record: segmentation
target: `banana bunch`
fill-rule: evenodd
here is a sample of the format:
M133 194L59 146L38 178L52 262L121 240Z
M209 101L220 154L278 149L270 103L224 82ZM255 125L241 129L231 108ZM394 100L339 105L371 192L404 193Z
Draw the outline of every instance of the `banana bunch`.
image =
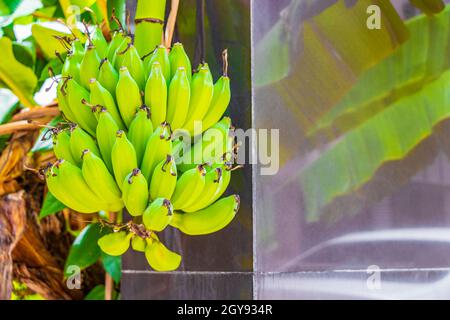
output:
M100 211L118 212L125 208L132 217L132 221L99 239L98 244L105 253L116 256L124 254L130 246L137 251L144 252L150 266L157 271L175 270L181 262L180 255L169 250L156 235L170 225L188 235L203 235L219 231L231 222L239 208L239 195L233 195L221 198L229 185L236 148L233 128L230 117L222 117L230 101L230 81L225 72L215 83L207 63L202 63L193 74L190 60L180 43L174 44L169 53L166 47L158 46L151 54L141 57L133 42L133 37L120 30L116 31L108 44L99 28L95 28L88 36L87 42L83 44L77 39L73 40L62 69L62 74L57 89L59 108L67 121L52 129L54 152L58 160L46 169L46 182L51 193L65 205L81 213L92 213ZM191 139L196 127L197 120L202 124L201 134ZM188 132L190 137L176 138L175 132ZM226 52L223 60L226 66Z

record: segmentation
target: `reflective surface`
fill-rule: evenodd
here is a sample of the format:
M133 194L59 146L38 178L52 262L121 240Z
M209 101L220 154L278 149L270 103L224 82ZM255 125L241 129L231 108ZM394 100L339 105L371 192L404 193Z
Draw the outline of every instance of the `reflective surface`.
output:
M450 82L448 78L450 66L450 8L434 18L408 22L405 26L400 20L419 14L407 1L392 1L393 7L386 1L381 9L385 25L373 33L366 33L366 9L373 1L313 1L278 1L262 0L253 2L252 36L253 40L254 127L280 129L280 170L275 176L260 175L260 166L254 167L255 203L255 297L261 299L393 299L402 298L450 299L450 177L449 144ZM434 119L434 108L439 108L445 116ZM391 41L384 43L384 32L388 32ZM371 47L370 54L365 51L364 46ZM343 32L347 28L353 28L353 32Z
M123 275L121 289L122 299L252 299L252 278L251 273L253 265L252 194L251 166L247 166L234 172L226 194L239 194L241 201L240 210L232 223L222 230L210 235L192 237L184 235L177 230L168 227L160 237L167 247L181 254L183 259L180 267L175 273L158 273L152 272L143 254L129 250L124 256L122 263ZM236 127L245 129L251 126L250 41L250 0L215 0L206 2L206 59L216 80L221 74L222 67L221 54L223 49L228 48L229 64L229 73L232 89L232 99L227 112ZM200 53L195 51L197 36L195 28L196 0L186 0L180 2L174 41L182 42L190 58L195 61L193 67L197 65Z

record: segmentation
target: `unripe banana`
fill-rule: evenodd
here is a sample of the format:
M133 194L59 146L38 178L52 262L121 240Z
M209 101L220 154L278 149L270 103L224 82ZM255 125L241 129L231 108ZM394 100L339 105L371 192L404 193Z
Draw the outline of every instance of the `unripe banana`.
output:
M76 119L76 123L90 134L94 136L97 124L97 120L92 110L87 106L82 103L82 101L89 101L89 92L81 86L73 79L69 78L66 83L67 101L70 108Z
M96 136L98 144L103 160L105 164L109 170L109 172L113 173L112 161L111 159L112 149L116 139L116 133L119 129L117 124L111 115L106 109L107 108L102 108L99 113L98 120L98 125L96 131Z
M90 103L94 105L98 105L106 108L113 118L120 129L125 129L125 127L114 99L110 92L105 88L95 79L90 79ZM98 119L98 113L94 113L97 115Z
M89 81L93 78L97 78L100 62L101 60L97 52L97 51L93 45L89 45L86 49L85 55L84 55L83 59L80 64L80 76L81 84L85 89L89 89Z
M129 127L132 120L133 119L137 109L142 105L142 99L139 87L135 80L131 76L127 68L121 66L120 71L119 79L116 90L116 97L121 116L126 126Z
M101 28L95 27L93 31L90 36L90 39L96 50L98 55L101 59L106 57L107 56L108 44L103 35Z
M72 41L71 45L72 43L71 53L75 59L78 63L81 63L82 60L85 52L83 44L82 44L80 39L76 38Z
M184 233L190 235L203 235L212 233L221 230L232 221L239 208L240 201L238 195L232 195L219 200L203 210L190 213L174 213L173 218L169 225L177 228Z
M145 68L143 63L136 49L133 45L130 45L123 55L123 60L122 58L121 66L125 66L128 70L133 78L136 82L141 90L143 91L145 86Z
M108 204L108 211L116 212L122 209L124 206L123 202L121 198L122 194L113 177L109 172L103 160L86 148L83 153L82 173L85 181L94 193L101 199Z
M150 117L150 110L147 106L143 105L139 109L130 125L128 133L128 137L131 142L135 148L138 162L138 166L140 166L144 155L147 143L149 139L153 132L153 128L152 121Z
M178 268L181 262L181 256L178 254L168 249L157 239L155 240L148 240L147 245L145 252L145 256L150 266L156 271L172 271ZM156 237L156 235L153 236Z
M122 185L123 197L124 202L127 209L131 216L139 216L143 214L147 206L149 199L148 185L147 181L138 168L134 168L125 178Z
M229 163L214 166L216 167L220 167L222 170L221 183L218 190L209 202L212 203L219 199L226 190L228 188L231 178L232 164L228 162Z
M116 69L119 69L122 65L124 54L127 49L132 43L132 38L129 36L125 36L123 40L119 46L117 48L111 60L111 62Z
M81 167L82 163L82 159L83 151L87 149L91 150L95 155L100 156L100 152L98 147L96 143L92 137L86 132L79 127L75 125L72 129L70 137L70 149L74 160L77 166Z
M184 172L178 180L176 184L175 190L171 199L172 204L175 210L182 210L186 207L189 207L201 193L205 185L205 179L206 171L202 164L197 166L197 167Z
M60 159L55 163L47 177L47 184L50 191L58 200L68 207L76 211L83 213L91 213L106 209L106 203L95 195L89 187L83 177L81 169L67 161Z
M146 64L147 74L150 74L154 63L157 62L160 64L162 73L163 73L164 79L166 80L167 86L169 85L171 77L171 73L169 56L166 47L162 45L159 45L154 51L151 55Z
M215 195L221 190L221 185L223 184L222 171L222 167L217 167L207 173L205 177L205 185L201 193L190 206L184 207L183 211L188 212L192 212L200 210L207 207L214 202Z
M220 158L227 152L231 152L234 136L231 135L231 119L225 116L222 120L206 131L203 135L201 140L196 142L182 157L177 163L177 170L184 171L191 169L198 164L209 162L214 163L220 162Z
M142 173L148 182L151 183L151 179L154 169L158 163L165 159L167 154L171 154L172 149L172 144L170 140L171 134L168 124L164 122L159 126L155 130L147 142L146 148L144 154L141 166Z
M110 61L106 59L103 59L100 64L98 76L98 80L102 86L108 90L111 94L111 95L115 97L116 95L116 91L117 83L119 79L119 75L118 73L114 68Z
M172 130L175 130L182 127L185 122L187 115L189 107L190 99L190 89L189 80L187 76L186 69L183 67L179 67L181 68L175 69L176 72L172 79L170 83L168 95L167 120L171 126Z
M162 198L171 199L176 186L177 180L177 172L176 165L174 159L171 155L167 155L166 159L160 162L155 168L152 175L150 186L150 199Z
M203 119L202 124L202 130L205 131L213 125L218 122L226 110L231 98L230 80L227 76L223 76L218 79L214 86L214 91L211 103L206 114Z
M162 72L161 66L159 62L155 62L152 66L150 74L145 87L145 104L151 107L152 114L151 119L154 127L158 126L161 123L166 119L167 97L167 84Z
M146 243L145 239L142 238L136 235L131 239L131 245L133 250L140 252L145 252L146 247L147 243Z
M128 249L130 245L130 241L133 234L125 231L120 231L111 233L105 235L98 240L98 244L102 251L112 256L119 256L125 253Z
M55 130L52 138L53 144L53 150L55 154L55 156L59 159L64 159L67 161L71 162L72 164L76 164L76 162L72 155L70 145L70 135L68 131L66 130Z
M157 198L152 201L148 207L144 211L142 219L144 224L147 229L159 232L165 229L169 224L172 218L173 208L169 200L162 198Z
M116 134L116 139L112 148L111 156L114 175L118 186L122 189L125 178L133 169L137 167L137 159L135 150L131 142L127 138L125 132L119 129Z
M190 82L191 81L192 73L192 69L191 64L189 58L186 53L182 44L180 43L175 43L172 47L172 48L169 55L170 66L171 72L171 77L172 79L175 75L178 68L182 67L186 70L186 74L189 81Z
M64 82L65 81L61 80L59 82L56 90L59 109L60 109L66 119L71 122L75 122L77 121L75 116L71 110L68 102L67 95L66 91L63 88Z
M188 114L185 122L183 128L187 130L192 134L194 133L194 127L195 121L201 121L207 112L211 102L213 96L214 86L212 76L208 66L205 65L200 68L198 72L194 74L191 85L191 94Z
M126 37L126 35L121 31L117 31L113 34L112 39L108 46L107 55L107 59L112 62L116 54L116 52L119 47L124 41Z
M66 57L61 73L62 77L64 78L68 78L69 76L79 83L80 83L80 64L77 59L74 55L69 53Z

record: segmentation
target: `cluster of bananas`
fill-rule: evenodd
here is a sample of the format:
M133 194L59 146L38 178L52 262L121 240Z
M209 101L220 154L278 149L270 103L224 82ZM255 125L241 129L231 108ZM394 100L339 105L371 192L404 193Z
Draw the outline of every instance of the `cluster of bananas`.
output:
M88 36L88 41L83 45L78 39L70 40L70 49L64 62L61 79L58 83L57 92L60 109L68 121L53 129L54 152L58 159L46 172L47 187L56 198L69 207L83 213L103 211L118 212L125 207L133 218L132 222L121 226L99 239L98 244L105 253L116 256L125 253L131 245L134 250L144 252L151 267L159 272L177 269L182 258L165 247L156 234L170 225L189 235L204 235L220 230L231 222L239 207L239 196L233 195L219 199L229 185L235 151L234 130L228 117L222 117L230 101L230 84L226 73L214 83L208 65L204 63L192 74L189 58L180 43L174 44L170 52L160 45L148 56L141 58L133 44L133 37L117 30L108 44L99 28L95 28ZM180 149L186 140L173 138L178 130L194 134L196 121L201 121L203 137L214 130L216 139L189 139L188 149Z

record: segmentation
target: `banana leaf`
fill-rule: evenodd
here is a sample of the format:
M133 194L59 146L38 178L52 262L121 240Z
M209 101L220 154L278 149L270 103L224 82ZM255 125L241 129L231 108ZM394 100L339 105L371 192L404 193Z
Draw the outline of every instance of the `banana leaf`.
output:
M433 81L443 72L450 68L450 4L443 12L431 19L423 15L414 18L406 23L411 38L392 55L366 72L345 97L322 118L318 122L316 127L310 131L309 135L317 135L321 134L332 138L349 130L387 107L394 101L417 90L427 83Z

